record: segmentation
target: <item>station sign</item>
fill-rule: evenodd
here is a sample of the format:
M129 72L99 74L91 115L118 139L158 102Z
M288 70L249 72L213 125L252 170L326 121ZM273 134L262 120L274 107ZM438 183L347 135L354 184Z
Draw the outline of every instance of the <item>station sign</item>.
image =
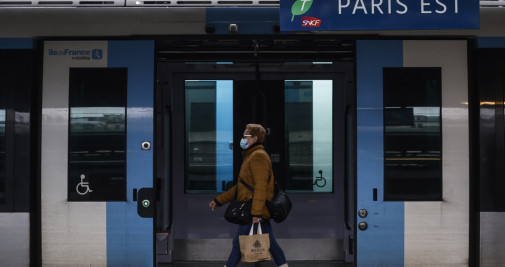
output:
M352 30L407 30L414 29L418 30L425 29L476 29L480 28L479 9L479 0L281 0L280 5L280 21L281 31L329 31Z

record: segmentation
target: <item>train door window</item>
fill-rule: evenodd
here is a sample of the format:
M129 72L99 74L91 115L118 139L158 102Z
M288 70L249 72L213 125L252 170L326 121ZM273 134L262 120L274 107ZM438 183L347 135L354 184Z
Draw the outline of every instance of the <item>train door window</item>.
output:
M6 161L5 157L6 153L6 118L5 97L0 95L0 205L4 205L6 202L6 167L5 169Z
M285 129L286 143L285 147L286 151L287 171L286 187L289 191L296 192L333 192L332 153L333 142L332 141L332 93L333 87L332 80L285 80Z
M384 201L437 201L442 200L442 150L441 127L441 68L384 68L383 72L384 132Z
M126 201L126 108L127 68L71 68L69 86L69 142L68 163L68 201Z
M185 193L207 193L222 192L233 183L233 80L186 80L185 85L185 118L186 160L187 172L186 170Z

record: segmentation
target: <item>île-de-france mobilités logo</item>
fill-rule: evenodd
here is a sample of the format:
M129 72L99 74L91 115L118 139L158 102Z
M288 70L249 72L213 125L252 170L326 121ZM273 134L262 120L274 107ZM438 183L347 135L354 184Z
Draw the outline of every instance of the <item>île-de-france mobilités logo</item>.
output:
M103 58L103 50L101 49L93 49L92 52L92 59L99 60Z
M53 56L69 56L71 60L82 60L86 61L95 60L102 60L103 58L103 49L70 48L54 49L52 48L48 50L48 55Z

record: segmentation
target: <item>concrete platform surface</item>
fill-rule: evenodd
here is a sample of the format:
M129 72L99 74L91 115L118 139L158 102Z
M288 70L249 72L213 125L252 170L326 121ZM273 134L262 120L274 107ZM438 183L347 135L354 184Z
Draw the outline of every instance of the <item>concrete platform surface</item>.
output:
M354 265L348 263L333 261L296 261L292 262L288 262L289 267L313 267L311 266L320 267L351 267ZM159 267L201 267L223 267L226 262L176 262L169 264L160 264ZM267 262L255 263L241 263L236 267L274 267L277 265L272 261Z

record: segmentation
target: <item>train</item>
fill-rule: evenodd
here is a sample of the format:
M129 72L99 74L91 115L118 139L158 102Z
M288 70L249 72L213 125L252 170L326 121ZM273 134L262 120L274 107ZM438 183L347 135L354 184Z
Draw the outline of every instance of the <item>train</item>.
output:
M458 28L452 16L447 24L437 17L432 23L415 18L387 29L378 27L375 20L387 15L409 18L406 1L337 1L334 28L329 29L329 17L292 11L305 3L313 12L312 1L225 1L41 0L18 1L0 0L0 237L0 266L158 266L219 264L227 259L236 227L223 220L223 207L211 212L207 203L236 183L242 158L239 140L247 123L260 123L268 131L264 144L271 159L276 181L289 194L294 206L286 221L272 226L289 262L310 266L325 262L337 266L505 266L505 232L501 226L505 213L505 97L503 74L505 70L505 1L420 1L420 12L435 16L466 11L466 4L472 4L475 17L458 17L458 23L475 23ZM349 18L356 13L367 15L366 20ZM296 20L300 22L294 30L285 25Z

